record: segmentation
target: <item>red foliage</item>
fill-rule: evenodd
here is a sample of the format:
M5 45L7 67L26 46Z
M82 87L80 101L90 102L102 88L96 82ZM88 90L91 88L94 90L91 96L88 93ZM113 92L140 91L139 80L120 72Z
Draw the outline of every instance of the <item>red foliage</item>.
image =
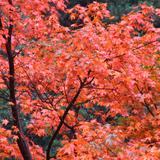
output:
M63 137L63 147L58 150L55 158L77 160L88 159L92 160L97 159L160 159L160 153L159 149L160 141L159 135L160 131L159 121L160 117L159 101L160 77L159 70L160 36L160 29L153 26L152 19L152 14L159 14L160 11L145 5L141 5L139 11L134 11L123 17L119 23L113 24L103 24L101 20L105 17L113 18L106 9L106 5L95 2L85 7L76 6L68 11L63 0L33 0L14 0L1 0L0 5L1 10L0 21L0 69L1 73L0 78L0 96L8 101L8 108L12 109L13 126L9 129L4 129L8 122L6 119L2 121L0 132L0 158L14 157L18 159L29 157L29 159L53 159L51 153L52 144L60 133ZM60 9L70 14L72 20L82 19L85 25L80 29L74 31L60 25L58 20L59 16L57 9ZM82 107L88 109L92 108L96 103L107 108L111 108L109 112L105 114L95 110L95 116L100 116L102 120L101 124L95 120L87 122L84 116L79 113ZM34 134L40 137L51 136L51 140L47 144L47 150L43 151L41 147L37 145L29 138L28 134ZM105 122L108 115L114 116L118 113L123 114L123 121L118 125L110 125ZM23 133L22 121L20 118L20 113L31 116L31 120L27 126L27 133ZM71 130L74 134L72 137L65 134ZM5 96L9 90L9 97ZM24 149L22 144L26 144ZM79 25L75 22L74 26Z

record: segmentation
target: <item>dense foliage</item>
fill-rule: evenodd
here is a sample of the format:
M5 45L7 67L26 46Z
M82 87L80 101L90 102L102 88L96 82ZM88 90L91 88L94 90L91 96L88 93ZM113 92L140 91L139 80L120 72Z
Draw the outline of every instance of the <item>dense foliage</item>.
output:
M50 160L55 159L87 160L138 159L156 160L160 159L160 70L160 28L154 25L155 17L160 17L160 9L155 8L146 4L140 4L127 14L123 16L119 22L111 24L108 22L114 19L107 7L106 3L93 2L82 5L73 5L73 7L67 7L69 1L59 0L1 0L0 5L0 99L0 115L2 115L0 127L0 159ZM65 13L72 22L69 26L61 25L60 20L61 13Z
M133 8L144 2L155 7L155 8L159 8L160 6L160 1L158 0L95 0L98 2L103 3L107 3L108 5L108 9L114 17L114 19L110 20L109 20L105 18L104 17L103 22L108 23L114 23L118 21L120 21L121 17L126 14L133 10ZM71 8L78 4L84 7L85 7L91 3L93 3L93 0L69 0L69 3L66 3L67 7L67 8ZM60 12L61 13L60 20L60 21L62 25L66 25L68 26L72 23L69 19L68 13Z

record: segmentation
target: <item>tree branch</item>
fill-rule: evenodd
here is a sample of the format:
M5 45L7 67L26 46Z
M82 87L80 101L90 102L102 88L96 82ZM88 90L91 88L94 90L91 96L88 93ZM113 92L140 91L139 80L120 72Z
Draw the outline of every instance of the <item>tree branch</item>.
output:
M154 118L155 116L153 112L150 108L147 102L146 101L145 99L143 104L147 109L148 111ZM143 92L139 87L137 83L136 86L141 95L143 95Z
M24 160L32 160L32 157L29 148L28 144L23 133L22 126L20 120L20 109L18 105L17 104L15 88L15 70L14 59L12 53L12 38L13 26L11 23L8 28L8 33L7 40L5 45L7 53L8 62L9 70L8 84L9 94L9 101L12 102L11 109L12 109L12 113L14 124L18 129L19 131L16 133L18 137L17 141L18 145L19 148L22 156ZM8 0L8 2L11 6L12 4L12 0ZM10 19L10 22L12 22L12 19Z
M157 38L156 40L144 43L144 44L135 48L133 48L133 51L137 50L146 46L150 44L152 44L156 42L159 42L160 40L160 38Z
M50 157L50 153L52 146L52 145L55 139L64 123L64 121L67 116L69 111L73 106L81 92L81 90L86 86L84 85L88 85L87 78L86 76L83 80L79 77L81 76L78 76L79 82L80 80L80 85L75 95L68 105L64 113L58 126L56 130L53 134L48 144L48 146L46 152L46 160L50 160L51 156ZM94 80L90 80L90 84L92 81Z

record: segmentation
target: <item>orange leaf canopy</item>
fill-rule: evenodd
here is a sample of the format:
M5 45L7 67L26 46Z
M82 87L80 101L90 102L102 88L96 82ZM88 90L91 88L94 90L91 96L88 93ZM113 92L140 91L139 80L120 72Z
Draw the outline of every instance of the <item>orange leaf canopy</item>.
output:
M11 6L6 0L2 0L0 4L2 15L0 18L3 25L0 29L0 66L0 90L7 90L7 81L9 77L7 63L5 44L9 25L13 24L12 49L14 56L16 88L16 97L22 113L26 116L30 116L30 120L26 126L26 135L34 135L41 137L51 136L61 121L67 105L71 102L79 87L83 79L87 83L80 93L65 119L64 124L59 133L63 139L63 147L57 150L56 159L63 159L80 160L85 159L152 159L160 159L159 142L159 90L160 86L159 79L159 49L160 43L159 41L160 29L153 26L152 21L152 14L158 14L160 11L143 4L137 12L134 11L123 17L119 23L113 24L103 24L101 20L105 17L113 18L107 9L105 4L94 2L86 7L76 6L71 9L67 9L64 1L49 0L15 0ZM11 130L15 132L14 126L9 129L4 129L8 124L8 120L3 120L1 125L0 132L1 141L0 148L0 158L14 157L17 159L22 159L15 139L18 138L12 134ZM58 9L70 14L70 20L75 20L74 26L81 26L76 31L60 25ZM45 152L42 147L35 144L33 139L28 137L26 138L29 143L31 151L36 159L45 159ZM110 109L109 113L94 111L93 118L87 119L85 115L78 112L83 110L88 112L94 108L97 104L101 106L105 109ZM119 125L110 125L105 121L109 115L113 117L120 113L124 119ZM66 134L74 125L74 136L70 137ZM83 25L80 25L75 21L79 19L83 20ZM101 122L96 121L96 116L101 117ZM14 140L10 144L9 140L10 138Z

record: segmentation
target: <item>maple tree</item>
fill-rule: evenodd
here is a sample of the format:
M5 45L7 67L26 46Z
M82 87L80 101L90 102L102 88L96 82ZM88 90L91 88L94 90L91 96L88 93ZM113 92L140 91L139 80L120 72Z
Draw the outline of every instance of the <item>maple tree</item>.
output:
M154 27L152 21L153 15L160 16L160 10L143 4L128 14L122 17L121 22L114 24L104 24L101 20L105 17L109 19L113 19L108 10L106 4L94 2L85 7L77 5L71 9L67 9L65 5L68 1L58 0L7 0L1 0L0 5L0 69L1 73L0 78L0 97L6 101L11 116L2 120L0 131L0 159L11 158L30 160L33 159L63 159L119 159L160 159L159 142L159 120L160 116L159 103L159 94L160 84L159 77L160 29ZM58 10L62 10L70 15L70 19L75 21L71 28L61 26L59 22L59 15ZM41 138L50 137L46 141L46 146L43 148L35 142L33 135ZM53 143L59 138L62 144L60 148L53 147ZM107 122L109 115L113 120L113 124ZM115 119L119 113L121 115L117 122ZM27 116L29 120L24 123Z

